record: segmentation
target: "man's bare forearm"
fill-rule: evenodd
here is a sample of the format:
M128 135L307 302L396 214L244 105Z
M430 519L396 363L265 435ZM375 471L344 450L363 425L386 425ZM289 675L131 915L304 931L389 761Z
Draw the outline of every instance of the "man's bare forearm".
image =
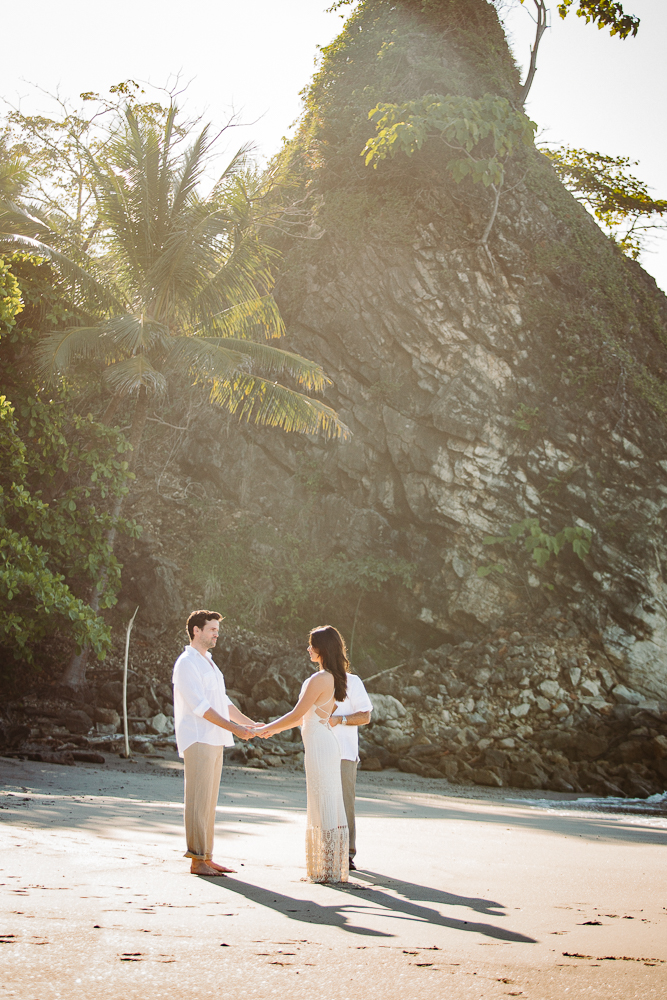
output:
M211 707L203 714L203 718L212 723L242 738L246 738L247 728L235 721L226 720Z
M346 715L347 725L350 726L359 726L368 724L370 722L371 712L358 712L351 715ZM329 720L331 725L341 725L343 716L332 715Z

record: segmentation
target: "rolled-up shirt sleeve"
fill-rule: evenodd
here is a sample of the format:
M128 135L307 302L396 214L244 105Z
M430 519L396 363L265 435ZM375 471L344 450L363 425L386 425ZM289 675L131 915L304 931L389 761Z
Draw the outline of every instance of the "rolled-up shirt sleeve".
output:
M175 687L190 711L196 716L201 717L212 707L205 693L200 674L191 662L186 659L178 664L174 672L173 682Z
M372 712L373 706L364 686L362 682L355 686L356 690L353 693L351 698L352 710L351 714L366 712Z

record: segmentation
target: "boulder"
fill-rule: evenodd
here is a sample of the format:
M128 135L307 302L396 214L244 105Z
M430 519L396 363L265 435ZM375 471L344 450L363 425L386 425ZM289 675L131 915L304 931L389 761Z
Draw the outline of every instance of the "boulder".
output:
M406 708L398 699L390 695L369 693L369 697L373 706L373 710L371 718L374 724L401 719L406 716Z
M631 739L623 742L617 747L614 755L624 763L637 763L643 760L650 755L650 750L648 741L640 739Z
M11 724L0 728L0 743L10 747L17 747L30 736L30 727L22 724Z
M593 758L598 757L604 753L608 746L608 740L593 733L581 732L576 735L576 740L575 744L576 750L586 757Z
M398 759L398 765L399 769L405 772L419 775L423 777L442 779L444 776L442 772L431 764L408 757Z
M373 756L371 757L367 757L362 761L361 765L361 769L365 771L382 771L382 764L377 756Z
M506 767L508 763L508 755L504 751L492 748L487 748L484 752L484 762L486 766Z
M539 690L548 698L554 699L558 697L560 692L560 686L557 681L551 680L546 680L539 684Z
M613 688L611 693L619 704L638 705L644 701L644 696L638 692L628 688L622 684L618 684Z
M566 793L573 793L575 790L573 785L568 782L565 778L558 774L554 774L546 785L547 789L557 792Z
M106 706L112 708L117 708L122 704L123 686L120 681L106 681L100 688L98 692L98 699Z
M227 696L230 699L234 706L240 710L242 710L241 706L243 702L244 697L242 693L233 689L226 688L226 692Z
M543 787L543 782L537 775L518 770L512 770L510 776L510 783L512 787L527 789L539 789Z
M98 722L95 725L96 732L101 735L111 735L117 733L118 727L112 724L106 724Z
M290 694L290 687L286 679L275 666L272 666L256 684L252 688L251 694L253 699L258 703L266 699L271 698L277 702L285 700L291 703Z
M592 782L589 787L596 795L603 796L607 796L625 798L625 792L617 785L611 781L601 776Z
M503 787L503 780L493 770L486 768L478 768L472 769L469 775L470 779L476 784L492 787Z
M61 723L72 733L84 734L89 732L93 726L93 720L85 711L78 709L71 709L64 714L62 718Z
M128 705L128 715L131 716L142 719L146 719L153 714L150 705L145 697L138 697Z
M628 797L645 799L656 791L648 782L638 775L630 775L624 780L623 785L624 790Z
M439 759L437 766L440 771L446 778L450 780L456 776L459 770L459 764L455 757L446 756Z
M94 710L94 721L101 724L115 727L110 731L114 732L117 731L121 721L119 713L114 708L101 708L99 707Z
M171 735L174 731L174 726L173 719L167 716L162 713L158 713L147 721L147 728L148 732L157 735Z

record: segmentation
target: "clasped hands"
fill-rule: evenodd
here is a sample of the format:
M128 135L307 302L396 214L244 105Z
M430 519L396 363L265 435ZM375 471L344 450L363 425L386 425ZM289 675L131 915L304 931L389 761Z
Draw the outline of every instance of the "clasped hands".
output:
M234 735L241 740L247 741L253 738L258 737L265 739L274 735L276 731L271 724L257 723L251 725L238 725Z

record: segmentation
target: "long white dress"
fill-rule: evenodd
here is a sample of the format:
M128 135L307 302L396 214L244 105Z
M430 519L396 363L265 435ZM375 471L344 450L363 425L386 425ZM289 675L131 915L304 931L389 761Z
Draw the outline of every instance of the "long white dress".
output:
M305 765L307 788L306 863L308 880L312 882L348 882L349 864L349 850L348 829L343 800L341 777L341 754L338 742L328 721L329 713L314 705L304 715L302 725L302 735L305 751Z

